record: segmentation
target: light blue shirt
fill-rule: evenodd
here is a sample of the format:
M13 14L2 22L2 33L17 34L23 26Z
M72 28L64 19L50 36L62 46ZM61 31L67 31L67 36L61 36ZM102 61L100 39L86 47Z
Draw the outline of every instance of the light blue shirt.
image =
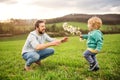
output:
M22 54L26 52L30 52L35 51L37 50L35 49L38 44L44 44L47 40L47 42L51 42L55 40L54 38L49 37L46 33L42 34L38 34L36 30L35 30L31 32L30 33L27 38L22 50Z

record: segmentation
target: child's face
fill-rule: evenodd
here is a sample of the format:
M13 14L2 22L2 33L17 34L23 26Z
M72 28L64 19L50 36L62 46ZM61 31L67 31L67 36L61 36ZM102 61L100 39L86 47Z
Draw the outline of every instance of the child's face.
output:
M90 23L88 23L88 30L91 31L94 29Z

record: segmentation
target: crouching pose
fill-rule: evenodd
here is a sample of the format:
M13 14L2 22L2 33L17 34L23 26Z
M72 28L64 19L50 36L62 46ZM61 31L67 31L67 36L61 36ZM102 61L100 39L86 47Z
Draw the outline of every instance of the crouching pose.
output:
M24 69L27 71L31 70L30 66L32 63L36 63L36 64L40 65L42 59L43 59L53 54L54 54L54 49L52 48L47 48L51 46L56 46L62 43L67 41L67 37L65 37L59 40L57 40L48 36L45 32L46 27L45 26L45 22L40 20L38 20L35 24L35 30L31 32L30 33L28 36L26 41L23 47L22 52L22 56L25 61L26 61ZM48 43L44 43L47 41L48 41Z
M102 25L102 20L100 18L96 17L93 17L88 20L88 25L89 33L86 35L82 35L81 33L80 38L82 39L86 39L87 41L87 48L85 52L84 51L84 56L87 61L88 61L90 66L89 69L91 71L95 71L99 70L99 68L98 63L96 58L96 54L99 53L102 47L103 43L103 35L101 31L99 29Z

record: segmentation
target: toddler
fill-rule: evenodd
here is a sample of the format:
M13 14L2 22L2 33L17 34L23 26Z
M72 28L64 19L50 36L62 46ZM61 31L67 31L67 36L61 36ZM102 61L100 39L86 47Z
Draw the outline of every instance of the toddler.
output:
M86 35L84 35L80 34L80 38L82 39L86 39L87 41L87 48L85 52L84 51L84 56L85 58L88 62L90 66L89 69L91 71L95 71L99 70L99 68L98 63L96 58L96 54L99 53L102 47L103 43L103 35L101 31L99 30L102 25L102 20L100 18L96 17L91 17L88 21L88 25L89 33Z

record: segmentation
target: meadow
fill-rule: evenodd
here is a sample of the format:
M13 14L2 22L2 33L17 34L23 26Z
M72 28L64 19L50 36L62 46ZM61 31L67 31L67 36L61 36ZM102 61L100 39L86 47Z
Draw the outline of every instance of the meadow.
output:
M31 68L32 67L34 71L28 72L27 72L23 70L25 62L22 58L21 55L21 50L27 36L27 35L16 36L12 37L4 38L0 38L0 80L119 80L120 76L120 34L107 34L109 35L104 35L104 43L102 51L97 55L97 58L99 62L100 68L100 70L96 72L94 72L88 71L88 64L84 58L83 55L83 53L86 48L86 41L80 41L78 36L74 36L70 37L69 38L68 42L65 43L58 46L52 47L55 48L55 54L43 60L42 59L42 64L43 65L39 66L35 64L32 64ZM60 38L62 37L57 37Z

